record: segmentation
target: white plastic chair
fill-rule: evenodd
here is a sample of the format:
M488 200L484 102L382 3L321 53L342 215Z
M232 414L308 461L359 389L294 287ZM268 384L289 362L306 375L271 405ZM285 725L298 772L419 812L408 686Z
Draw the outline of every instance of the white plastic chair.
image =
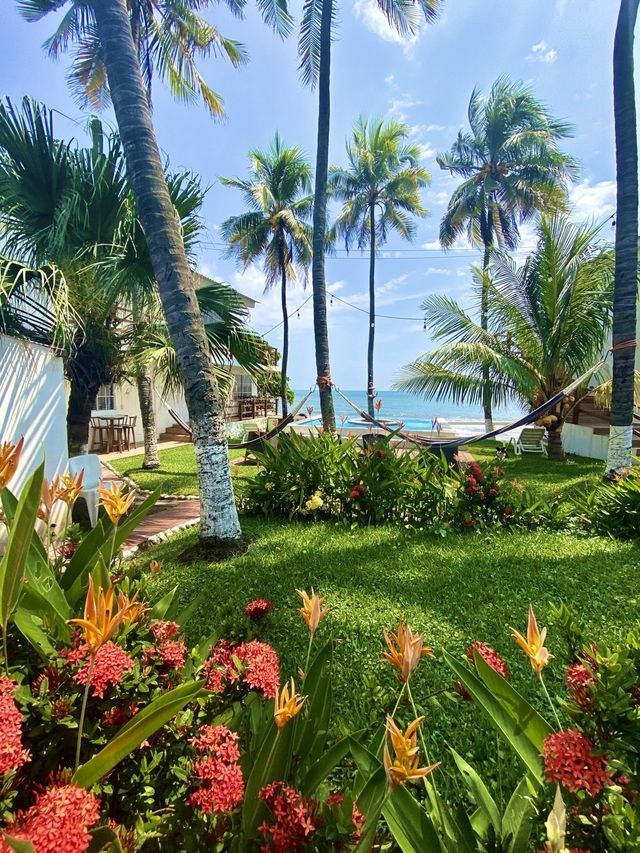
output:
M70 458L68 464L70 474L74 476L84 470L83 487L80 496L85 499L92 527L96 526L98 519L99 498L98 487L100 483L100 475L101 473L99 457L94 454L86 454Z

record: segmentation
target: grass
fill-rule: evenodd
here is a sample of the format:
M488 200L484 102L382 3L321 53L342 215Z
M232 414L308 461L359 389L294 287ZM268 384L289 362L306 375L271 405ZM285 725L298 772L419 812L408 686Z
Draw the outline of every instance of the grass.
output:
M334 723L352 729L379 724L393 705L396 682L387 665L382 663L383 628L395 628L401 619L425 634L425 641L436 650L435 659L422 659L415 681L415 694L427 717L432 755L450 765L450 744L495 780L495 738L478 710L445 694L423 705L420 698L451 685L451 675L438 652L444 647L461 658L472 640L480 639L495 647L511 666L515 686L549 715L528 662L510 638L509 625L525 630L528 604L532 602L542 626L550 624L550 602L569 601L589 638L604 642L618 641L640 616L640 592L634 581L640 556L638 545L543 531L494 535L457 534L441 539L391 528L350 529L323 523L288 523L244 518L243 530L252 541L247 553L216 565L198 561L185 566L178 561L179 553L196 539L192 532L154 549L152 557L163 560L162 573L150 579L152 600L177 585L180 608L200 600L185 628L192 643L216 630L225 635L243 624L242 608L254 597L271 597L276 607L264 629L264 639L274 644L280 655L283 678L295 673L304 665L307 631L297 611L296 588L314 588L326 597L331 612L318 631L319 639L336 638ZM560 635L552 625L547 643L556 658L548 672L549 690L561 692L565 661ZM502 755L504 779L517 773L510 756Z
M143 454L112 460L111 464L118 473L130 477L142 488L152 491L159 487L163 494L199 494L194 449L192 443L185 443L184 445L158 452L162 468L150 471L142 469ZM239 478L253 475L257 469L253 466L236 465L232 465L232 475ZM244 459L245 451L230 449L229 456L232 461Z

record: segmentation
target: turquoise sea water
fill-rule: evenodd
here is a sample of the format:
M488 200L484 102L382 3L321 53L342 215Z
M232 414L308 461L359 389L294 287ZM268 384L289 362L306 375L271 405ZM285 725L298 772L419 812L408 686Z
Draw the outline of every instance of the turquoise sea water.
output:
M401 391L378 391L378 399L382 401L380 416L385 419L396 418L405 421L412 419L431 420L437 417L453 424L470 424L483 422L482 407L457 405L446 401L427 401L415 395ZM518 404L494 410L494 421L498 423L508 423L518 418L523 412ZM367 403L366 391L344 390L343 393L358 407L366 411ZM334 392L334 403L337 416L343 415L352 416L356 413L338 394ZM305 405L313 407L315 415L320 413L319 393L315 390ZM294 407L308 392L304 390L295 390L296 400Z

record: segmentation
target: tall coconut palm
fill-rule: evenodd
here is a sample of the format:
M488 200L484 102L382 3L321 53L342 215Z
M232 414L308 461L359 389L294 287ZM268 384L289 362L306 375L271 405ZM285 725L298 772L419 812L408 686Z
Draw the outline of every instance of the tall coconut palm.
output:
M408 142L409 128L398 122L360 118L346 147L348 168L331 167L329 183L331 195L345 203L334 227L335 236L344 238L347 251L355 244L360 249L369 248L369 327L367 357L367 394L369 415L374 416L375 385L374 380L375 308L375 266L377 249L384 244L390 231L407 240L413 239L416 228L413 217L428 215L420 199L420 190L428 184L430 176L420 163L420 146Z
M489 271L475 270L476 290L479 300L487 290L493 306L488 329L447 296L435 295L426 300L423 307L435 339L445 343L407 367L396 387L436 399L450 399L458 403L482 404L485 399L485 366L489 367L493 403L500 404L516 399L532 411L552 398L572 381L583 375L600 357L610 328L613 293L613 252L593 246L598 229L573 224L560 215L541 219L537 248L519 269L508 255L497 252ZM549 459L563 460L562 427L570 409L588 390L586 383L539 420L547 429Z
M104 67L139 217L146 237L163 308L181 372L191 422L200 487L201 513L200 537L203 542L235 542L241 534L232 488L227 448L223 406L210 356L203 320L198 310L192 275L169 194L151 118L148 91L143 76L138 47L127 0L19 0L19 8L28 20L38 20L50 12L66 8L66 14L73 22L72 35L95 35ZM264 0L260 4L263 14L276 27L281 26L285 0ZM167 67L170 79L181 73L186 57L170 52L159 55L160 68ZM156 29L165 11L163 2L147 2L146 7ZM179 3L192 19L207 0L195 0L190 4ZM240 12L245 4L242 0L232 0L232 8ZM70 39L61 42L61 49L67 49Z
M640 0L622 0L615 34L613 66L617 180L617 201L615 246L616 254L613 326L613 385L607 465L607 470L624 468L630 465L634 407L634 367L636 348L636 305L638 293L636 270L638 263L638 153L634 77L634 32Z
M303 10L299 39L300 67L303 83L313 88L318 85L318 114L313 219L313 249L312 272L314 327L316 366L324 430L335 431L335 418L331 388L331 377L326 298L325 252L327 225L327 186L329 161L331 54L332 34L338 11L338 0L305 0ZM442 0L377 0L378 6L393 27L403 36L411 36L417 31L422 16L429 22L436 20Z
M230 217L222 224L221 234L228 243L230 253L242 261L245 267L262 259L265 276L265 289L269 289L279 282L281 293L283 340L281 364L281 395L283 416L287 416L287 374L289 341L288 324L287 287L300 276L305 284L311 257L312 234L309 222L313 201L311 190L311 169L299 147L286 148L277 132L268 151L252 150L249 155L251 164L249 180L221 178L222 183L240 190L249 209L242 214Z
M463 180L453 193L440 225L440 243L445 248L451 247L465 233L471 243L483 247L483 271L488 269L492 249L496 247L515 248L519 240L519 225L541 212L564 211L567 205L566 186L577 174L576 162L558 149L557 141L571 135L571 125L554 117L526 85L501 77L494 84L487 99L477 89L473 89L468 108L469 131L460 130L450 150L437 156L440 167ZM493 429L489 369L487 364L484 369L484 390L483 405L486 431ZM488 290L484 287L479 311L481 326L487 330L489 313Z

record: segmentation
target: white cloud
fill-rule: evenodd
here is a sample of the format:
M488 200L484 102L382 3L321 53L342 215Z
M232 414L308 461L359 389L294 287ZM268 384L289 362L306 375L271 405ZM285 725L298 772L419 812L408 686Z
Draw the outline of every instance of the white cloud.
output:
M376 0L354 0L354 13L364 24L368 29L384 41L401 45L406 55L411 54L418 40L418 34L405 39L389 22L386 16L380 9Z
M433 202L438 205L445 205L449 202L450 195L447 191L441 191L436 193L431 197Z
M418 143L418 147L420 151L420 159L425 160L435 157L437 151L431 144L427 142L428 143Z
M393 73L384 78L385 85L386 84L392 86L394 83L395 79L395 75Z
M536 62L544 64L553 64L557 59L557 51L553 48L549 47L545 41L541 41L531 46L530 51L526 58L528 62Z
M569 194L574 219L578 221L591 221L600 222L615 212L616 208L616 182L612 180L598 182L592 185L591 180L587 178L572 187Z
M414 107L421 105L421 101L417 99L412 95L408 93L404 93L397 98L392 99L389 103L388 114L399 121L406 122L407 115L405 111Z

